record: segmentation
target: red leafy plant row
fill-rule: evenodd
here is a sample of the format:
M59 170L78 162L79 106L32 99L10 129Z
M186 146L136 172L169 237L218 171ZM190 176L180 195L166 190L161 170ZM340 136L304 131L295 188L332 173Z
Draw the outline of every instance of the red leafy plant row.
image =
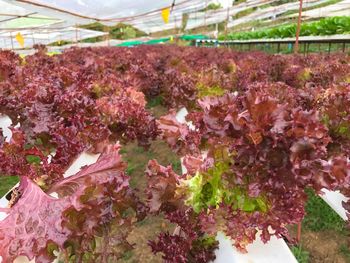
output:
M261 239L266 243L273 234L279 237L288 236L286 225L300 222L305 214L304 208L307 196L304 192L306 188L312 188L321 194L321 189L338 190L347 195L349 190L350 172L349 156L344 149L333 150L338 142L330 137L329 130L319 117L320 112L316 110L308 110L280 101L264 89L251 87L244 96L235 96L229 93L219 98L209 97L199 100L199 110L190 113L188 118L197 129L191 130L185 125L177 122L173 114L162 117L159 122L164 132L164 136L174 149L186 154L184 161L188 171L180 180L176 191L185 199L185 203L193 208L200 220L204 232L214 235L220 230L232 239L235 246L242 251L246 251L246 246L255 240L257 232L261 231ZM205 158L200 153L204 151L209 152Z
M170 46L156 47L143 47L133 49L119 48L70 49L54 57L46 56L44 47L40 47L35 55L23 59L11 52L0 51L0 112L9 116L16 128L12 128L13 136L9 143L0 138L0 174L21 176L21 183L12 198L8 217L0 222L0 254L5 262L10 262L19 255L25 255L39 262L50 262L57 257L64 261L81 262L116 262L133 246L126 239L135 223L152 214L163 214L167 220L178 226L173 233L163 233L155 240L149 243L154 253L161 253L165 262L207 262L214 259L215 238L217 231L222 231L231 238L235 246L242 251L256 238L257 229L262 231L261 239L266 242L272 234L279 237L287 235L286 225L300 222L304 216L305 188L339 190L349 197L350 82L349 57L337 55L329 56L274 56L261 53L237 53L222 49L183 48ZM146 202L142 202L128 183L129 179L115 143L136 140L145 147L160 134L181 157L188 171L184 176L177 175L170 167L162 167L155 160L150 162L146 171L148 182ZM161 97L165 106L178 108L185 105L190 111L188 118L196 129L191 129L175 120L175 110L157 121L146 108L146 101ZM64 179L63 173L79 154L84 150L103 153L96 164L87 167L72 177ZM209 152L205 158L200 154L204 151ZM59 198L50 197L55 192Z

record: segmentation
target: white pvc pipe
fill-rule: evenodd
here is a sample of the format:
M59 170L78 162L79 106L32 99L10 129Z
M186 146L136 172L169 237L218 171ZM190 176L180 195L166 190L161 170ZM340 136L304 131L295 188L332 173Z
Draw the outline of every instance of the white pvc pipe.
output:
M2 133L5 138L5 141L8 142L9 142L12 136L12 133L10 129L8 128L11 126L12 122L10 118L6 115L4 115L0 113L0 128L2 129Z
M345 202L349 199L342 194L338 191L330 191L326 189L322 189L322 192L323 190L324 194L319 196L345 221L349 220L348 219L346 215L346 211L342 205L343 200Z

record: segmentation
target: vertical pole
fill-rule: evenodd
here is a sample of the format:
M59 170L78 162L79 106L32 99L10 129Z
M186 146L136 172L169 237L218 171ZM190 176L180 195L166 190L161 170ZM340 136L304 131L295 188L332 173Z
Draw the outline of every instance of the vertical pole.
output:
M206 16L208 4L208 0L206 0L205 3L204 19L204 25L206 31Z
M228 5L227 10L226 24L225 29L225 41L227 41L228 26L229 18L229 7Z
M109 27L105 25L104 26L103 31L108 33L107 34L105 37L102 38L106 41L107 39L107 45L110 46L110 40Z
M345 51L345 42L343 42L342 49L343 54Z
M277 47L277 53L280 53L280 42L278 42Z
M47 32L47 39L48 37L47 42L47 46L50 42L50 32L49 31L45 31Z
M75 33L76 40L76 44L78 47L78 32L77 23L75 29L76 29L75 31L76 35Z
M11 44L12 50L14 49L14 45L12 35L12 30L10 33Z
M302 224L300 221L297 226L297 243L300 243L301 237Z
M331 48L331 42L329 42L328 50L328 54L330 54Z
M34 47L35 44L35 40L33 30L31 33L32 37L32 41Z
M302 8L303 0L299 0L299 13L297 25L296 34L296 38L294 50L294 53L298 53L299 47L299 40L300 30L301 22Z

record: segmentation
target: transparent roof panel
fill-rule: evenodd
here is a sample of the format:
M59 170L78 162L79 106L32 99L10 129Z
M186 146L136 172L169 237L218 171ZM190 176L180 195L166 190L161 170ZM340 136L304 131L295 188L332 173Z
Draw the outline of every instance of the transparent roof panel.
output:
M25 29L14 31L0 31L0 48L15 49L22 48L15 38L18 33L22 34L24 41L24 48L29 48L38 43L43 44L48 44L59 41L63 40L73 42L80 41L87 38L103 36L107 33L90 30L74 28L75 27L68 27L66 28L60 28L56 29L52 28L47 28L29 29L31 30Z
M67 1L57 0L4 0L6 1L23 7L29 10L50 9L56 12L60 12L88 19L119 19L134 16L138 16L164 8L172 5L173 0L161 0L150 1L136 0L132 1L128 0L110 0L106 1L86 0L71 0ZM204 2L206 1L190 0L178 0L174 2L178 7L185 5L192 4L196 2Z
M28 29L45 28L50 32L57 32L68 27L89 24L97 21L106 25L115 25L120 22L131 25L147 33L163 31L170 29L181 28L188 30L208 25L221 23L228 19L228 27L236 27L257 20L264 22L274 20L276 23L292 16L298 15L299 1L295 0L286 1L274 0L251 0L241 1L233 4L234 0L154 0L150 1L138 0L110 0L106 1L96 0L0 0L0 33L7 30L15 31L21 29ZM303 0L303 7L307 9L303 13L303 19L313 19L321 17L339 15L350 15L350 0L335 1L331 0ZM172 5L176 4L172 7L168 23L164 23L161 14L161 9ZM211 3L220 3L220 8L213 10L202 10ZM30 33L43 40L47 37L40 37L42 32L35 32ZM183 22L184 14L188 14L185 28ZM246 11L245 15L241 14ZM239 13L241 15L235 17Z
M41 27L51 25L53 24L63 22L60 20L52 18L36 15L31 15L33 16L26 17L22 17L10 19L6 21L1 22L0 24L0 28L17 28L36 27Z

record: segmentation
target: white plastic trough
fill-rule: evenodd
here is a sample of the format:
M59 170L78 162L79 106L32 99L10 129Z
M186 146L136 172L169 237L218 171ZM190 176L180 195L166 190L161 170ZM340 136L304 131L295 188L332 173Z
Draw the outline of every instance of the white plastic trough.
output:
M324 194L319 196L345 221L349 220L348 219L346 215L346 211L342 205L342 202L345 201L345 202L349 199L342 194L338 191L330 191L326 189L322 189L322 192L323 190Z
M248 253L243 254L233 247L231 241L223 234L219 233L216 238L219 242L219 248L216 252L216 259L214 263L278 263L282 262L287 263L297 263L297 261L284 240L272 237L270 241L265 244L258 238L251 244L247 246ZM341 193L324 190L325 194L320 197L325 201L345 220L347 220L345 210L340 203L346 199ZM64 175L66 177L73 175L81 169L81 167L95 163L99 155L89 154L83 152L67 170ZM0 128L2 128L3 134L6 138L6 141L9 141L12 135L11 131L8 128L12 123L9 117L0 114ZM176 117L179 122L186 123L185 118L188 113L186 109L182 108L178 113ZM34 263L36 260L29 261L26 257L20 256L13 263ZM7 207L8 202L4 195L0 200L0 207ZM7 215L4 213L0 213L0 220L4 219ZM192 128L194 128L191 123L187 123ZM1 256L0 258L0 263L2 262Z

